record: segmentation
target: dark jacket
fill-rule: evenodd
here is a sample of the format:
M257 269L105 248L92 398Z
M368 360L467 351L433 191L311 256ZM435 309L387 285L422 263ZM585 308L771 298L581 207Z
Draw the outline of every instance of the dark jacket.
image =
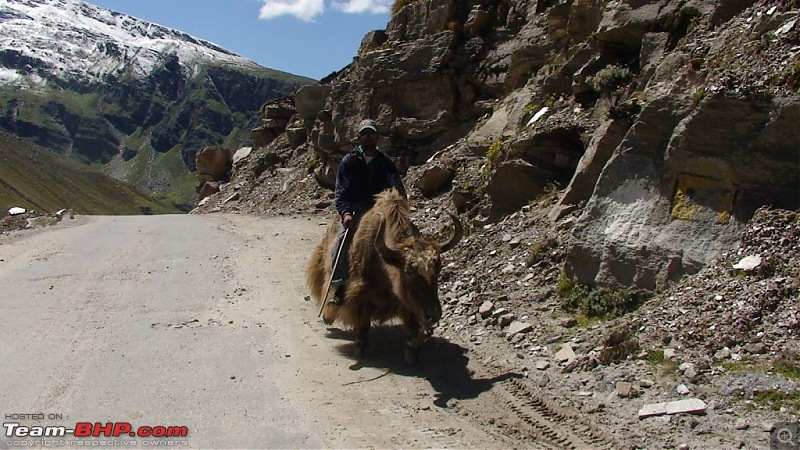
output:
M374 196L393 186L402 196L407 197L406 192L398 171L393 161L379 148L368 165L360 145L355 150L344 157L339 165L336 178L335 195L335 202L336 208L340 215L350 212L357 216L362 215L374 205Z

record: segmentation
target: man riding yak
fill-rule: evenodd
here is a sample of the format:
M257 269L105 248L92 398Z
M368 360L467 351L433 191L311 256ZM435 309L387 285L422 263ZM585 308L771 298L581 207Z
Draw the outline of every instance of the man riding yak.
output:
M412 364L416 363L422 344L432 333L442 315L441 304L438 297L438 279L441 268L440 254L454 247L464 234L461 224L455 214L450 214L454 229L452 237L445 243L422 235L410 219L410 210L405 189L394 162L377 147L378 137L376 123L365 119L358 126L359 145L342 159L337 172L335 192L336 216L329 226L323 239L315 248L306 270L307 281L313 297L319 300L324 323L329 324L337 319L354 328L356 335L355 342L362 356L367 345L368 332L373 321L381 323L396 318L401 320L406 333L405 360ZM332 289L335 294L329 298Z
M403 198L408 198L398 171L393 161L377 146L379 138L376 123L366 118L358 126L358 138L360 145L342 159L338 168L335 187L335 207L341 218L341 222L336 234L337 238L331 257L335 268L331 282L331 286L336 292L329 302L331 306L337 307L342 305L344 299L343 284L347 276L347 266L349 250L349 242L344 242L346 231L355 228L362 215L375 205L375 195L394 187ZM337 253L340 253L338 265L336 261Z

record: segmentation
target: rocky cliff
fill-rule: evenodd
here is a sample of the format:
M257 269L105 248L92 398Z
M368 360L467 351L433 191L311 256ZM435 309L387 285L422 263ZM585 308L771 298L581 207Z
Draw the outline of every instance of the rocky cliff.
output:
M396 3L394 15L386 28L366 35L351 65L309 95L311 88L286 101L283 123L273 122L273 135L239 167L237 178L221 195L236 190L243 194L233 208L263 211L288 192L314 192L307 203L322 205L340 157L351 147L354 124L365 117L378 120L384 147L408 172L406 183L418 187L419 201L450 205L479 227L511 215L546 191L557 190L559 199L550 211L550 220L570 229L574 239L563 266L566 275L581 284L656 290L686 274L694 273L734 244L743 226L762 204L791 210L800 207L800 7L797 1L674 1L668 0L478 1L427 0ZM288 166L279 182L263 166L279 162ZM310 189L307 169L313 173L313 183L326 189Z

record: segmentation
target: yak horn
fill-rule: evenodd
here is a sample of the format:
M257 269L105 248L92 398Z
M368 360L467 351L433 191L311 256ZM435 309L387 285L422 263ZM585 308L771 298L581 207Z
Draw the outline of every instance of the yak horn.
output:
M389 247L385 241L385 226L386 222L384 217L381 217L381 219L374 243L374 247L382 257L382 258L388 262L397 261L401 259L401 253L398 251Z
M441 248L440 253L444 253L450 250L458 244L463 236L463 227L460 221L456 215L452 213L448 212L448 214L453 222L454 230L453 236L445 243L440 243Z

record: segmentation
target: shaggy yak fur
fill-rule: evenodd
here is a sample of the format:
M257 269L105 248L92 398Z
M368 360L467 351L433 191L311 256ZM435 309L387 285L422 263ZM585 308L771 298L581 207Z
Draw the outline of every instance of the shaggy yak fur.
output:
M440 243L429 237L422 236L411 221L408 202L396 190L390 189L376 196L376 205L360 218L350 244L349 260L344 302L340 308L326 304L323 310L323 320L328 323L338 320L355 330L357 347L361 356L366 346L368 332L372 322L382 323L395 318L402 320L407 336L405 358L411 364L416 363L421 346L437 325L442 313L441 305L438 296L438 279L441 268L440 254L454 247L464 234L461 224L456 215L450 214L455 229L452 237L447 243ZM341 218L335 214L322 241L315 248L306 270L307 283L318 305L332 297L334 289L323 299L331 274L331 254L336 244L336 232Z

